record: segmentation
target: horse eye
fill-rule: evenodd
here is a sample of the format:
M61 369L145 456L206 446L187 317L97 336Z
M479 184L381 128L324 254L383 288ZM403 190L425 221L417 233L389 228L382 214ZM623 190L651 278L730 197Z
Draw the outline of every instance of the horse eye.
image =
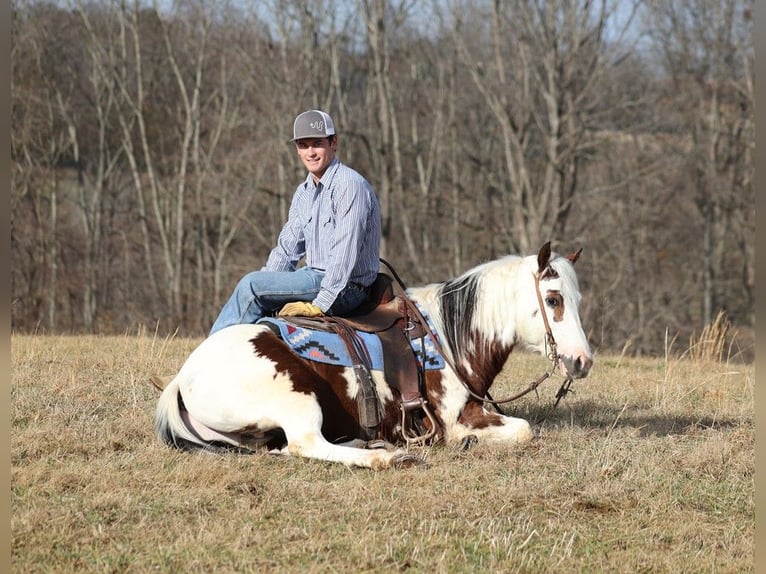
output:
M554 308L558 306L559 302L557 298L552 297L548 297L547 299L546 297L546 302L549 307Z

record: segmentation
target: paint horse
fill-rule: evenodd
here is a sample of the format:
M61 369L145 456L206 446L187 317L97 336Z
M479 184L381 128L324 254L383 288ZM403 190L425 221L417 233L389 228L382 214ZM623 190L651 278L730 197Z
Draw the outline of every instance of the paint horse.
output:
M369 372L380 414L376 429L379 448L372 447L360 424L360 403L356 400L362 390L354 367L317 362L300 356L267 323L233 325L211 335L194 350L160 396L156 409L155 431L161 441L180 448L227 449L268 452L339 462L352 466L382 469L423 463L422 458L406 450L401 393L386 380L385 369L375 364ZM428 414L420 423L431 440L459 446L463 441L487 440L519 445L534 437L529 422L490 409L484 398L514 347L530 349L547 356L554 347L558 368L566 378L585 378L594 360L579 318L580 293L574 265L581 251L565 257L552 252L547 242L536 255L522 256L511 255L476 266L454 279L402 290L429 322L438 348L444 355L440 368L421 371L419 386Z

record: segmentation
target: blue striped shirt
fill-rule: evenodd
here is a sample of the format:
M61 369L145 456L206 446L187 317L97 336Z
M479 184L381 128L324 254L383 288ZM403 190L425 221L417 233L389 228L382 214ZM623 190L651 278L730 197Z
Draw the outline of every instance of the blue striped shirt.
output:
M375 279L379 270L379 256L381 237L381 218L379 201L370 183L361 175L335 158L316 185L311 174L297 187L290 206L288 218L278 237L277 244L270 254L264 269L271 271L294 271L301 259L305 257L306 265L325 273L318 296L313 302L326 313L340 293L351 281L368 287Z

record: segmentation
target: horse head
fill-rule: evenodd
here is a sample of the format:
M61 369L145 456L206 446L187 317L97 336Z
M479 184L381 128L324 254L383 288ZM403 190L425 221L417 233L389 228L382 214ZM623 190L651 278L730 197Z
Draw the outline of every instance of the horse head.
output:
M574 266L582 250L564 257L552 251L548 241L540 249L537 255L528 256L522 260L522 270L519 274L518 307L519 328L517 335L523 344L545 355L554 352L559 360L562 374L574 378L583 378L587 375L593 363L593 356L581 323L579 312L581 296Z

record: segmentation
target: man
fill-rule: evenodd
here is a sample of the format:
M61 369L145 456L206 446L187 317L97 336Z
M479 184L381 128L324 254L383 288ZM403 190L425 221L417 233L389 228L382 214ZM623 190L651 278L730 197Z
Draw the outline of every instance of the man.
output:
M241 323L254 323L264 316L278 311L279 316L302 315L312 317L323 315L342 315L354 310L367 298L369 287L378 275L381 231L380 203L368 180L336 158L338 139L332 118L321 110L307 110L294 119L292 142L308 173L305 180L295 190L287 220L263 268L243 276L210 329L210 335L225 327ZM298 268L298 263L304 259L306 265Z
M342 315L351 312L367 299L369 288L378 275L381 232L381 219L379 201L370 183L356 171L340 162L336 156L338 140L333 121L327 113L319 110L308 110L298 115L294 121L292 141L301 160L308 172L306 179L298 185L291 202L288 217L263 269L246 274L240 280L212 326L210 335L230 325L256 322L265 315L294 316ZM151 382L161 390L171 378L151 377ZM305 266L297 267L300 260L305 260Z

